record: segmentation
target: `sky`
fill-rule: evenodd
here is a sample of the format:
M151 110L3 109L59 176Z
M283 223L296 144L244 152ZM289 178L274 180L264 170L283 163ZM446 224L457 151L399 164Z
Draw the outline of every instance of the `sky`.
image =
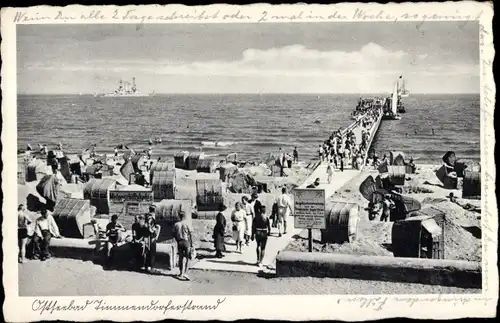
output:
M390 93L395 80L402 74L411 93L479 93L479 49L478 24L473 22L425 22L421 27L409 22L387 23L375 22L337 23L212 24L149 24L137 29L135 24L23 25L17 25L17 84L19 94L62 94L108 92L117 88L119 79L130 80L135 77L139 92L162 93Z

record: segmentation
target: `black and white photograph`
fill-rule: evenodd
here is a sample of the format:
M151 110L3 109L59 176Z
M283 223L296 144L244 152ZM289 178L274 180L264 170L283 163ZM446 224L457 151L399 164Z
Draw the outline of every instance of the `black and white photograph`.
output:
M10 263L4 263L15 270L17 297L36 297L29 310L39 314L52 310L40 297L170 296L314 295L367 296L425 295L432 297L479 297L485 293L485 244L496 250L496 217L485 223L495 199L493 175L489 185L483 182L491 164L494 142L486 143L484 114L493 114L494 103L484 112L484 69L482 26L479 18L387 21L363 18L359 11L352 21L294 21L290 19L251 22L163 22L153 21L110 23L72 21L69 17L65 23L32 19L11 7L15 40L11 42L13 59L12 107L1 106L15 115L10 130L14 131L11 148L17 148L17 164L13 162L14 151L4 149L3 159L10 159L17 170L17 201L11 185L2 189L11 198L3 213L13 219L17 208L18 223L17 242L9 243ZM224 14L210 7L201 13L218 20ZM86 304L98 311L107 308L103 300ZM137 14L109 9L109 17ZM14 232L14 220L4 223L3 230ZM205 306L223 307L223 301L216 298ZM384 305L379 296L370 305L373 310ZM497 279L498 272L490 271L491 279Z

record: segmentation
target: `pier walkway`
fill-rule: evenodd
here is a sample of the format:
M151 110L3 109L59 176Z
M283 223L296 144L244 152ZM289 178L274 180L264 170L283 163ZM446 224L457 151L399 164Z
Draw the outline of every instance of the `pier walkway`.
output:
M227 245L228 252L226 253L224 258L206 258L200 260L192 266L192 269L224 271L241 272L252 273L267 272L271 273L275 272L275 261L277 254L287 246L295 235L299 234L303 229L294 228L294 221L293 217L289 217L287 225L288 233L279 238L277 235L277 229L273 228L272 233L268 240L266 247L266 253L263 262L263 267L256 266L256 246L255 242L251 242L250 246L244 247L242 253L235 253L235 245ZM360 174L361 170L354 169L347 163L343 172L338 169L334 171L331 183L327 183L327 162L322 162L313 172L300 187L303 188L312 183L316 178L320 179L319 189L324 189L326 198L327 199L348 182ZM382 115L374 122L369 130L370 134L367 151L369 150L381 123ZM342 131L343 136L351 129L355 135L357 140L361 142L361 134L362 128L354 121L351 125ZM367 156L363 159L366 163Z

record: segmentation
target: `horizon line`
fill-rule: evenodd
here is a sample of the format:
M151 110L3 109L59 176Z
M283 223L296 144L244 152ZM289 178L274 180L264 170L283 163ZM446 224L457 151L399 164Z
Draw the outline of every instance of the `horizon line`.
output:
M143 93L149 96L165 95L277 95L281 95L285 94L292 95L323 95L346 94L355 94L366 95L371 94L386 95L391 95L390 91L386 93L378 92L298 92L300 93L294 92L156 92L152 95L149 93ZM482 94L478 91L476 92L413 92L409 95L428 95L451 94ZM17 93L17 95L71 95L82 96L93 95L96 93L28 93Z

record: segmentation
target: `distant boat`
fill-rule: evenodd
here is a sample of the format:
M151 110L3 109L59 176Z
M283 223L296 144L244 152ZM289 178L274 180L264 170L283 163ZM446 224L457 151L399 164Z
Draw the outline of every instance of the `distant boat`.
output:
M315 124L319 124L323 122L322 121L318 119L314 121Z
M400 101L399 90L399 86L398 82L395 82L393 90L392 95L391 97L387 99L389 106L386 105L383 117L386 120L400 120L401 118L398 113L398 107L402 104Z
M401 75L400 78L401 84L399 86L399 96L402 97L408 97L410 94L409 90L407 90L406 85L406 83L404 79L403 79Z
M102 93L96 94L93 96L102 97L146 97L152 95L154 95L154 90L151 94L142 93L139 91L137 89L135 81L135 77L132 78L132 83L125 81L121 80L120 79L118 88L115 91L107 93Z

